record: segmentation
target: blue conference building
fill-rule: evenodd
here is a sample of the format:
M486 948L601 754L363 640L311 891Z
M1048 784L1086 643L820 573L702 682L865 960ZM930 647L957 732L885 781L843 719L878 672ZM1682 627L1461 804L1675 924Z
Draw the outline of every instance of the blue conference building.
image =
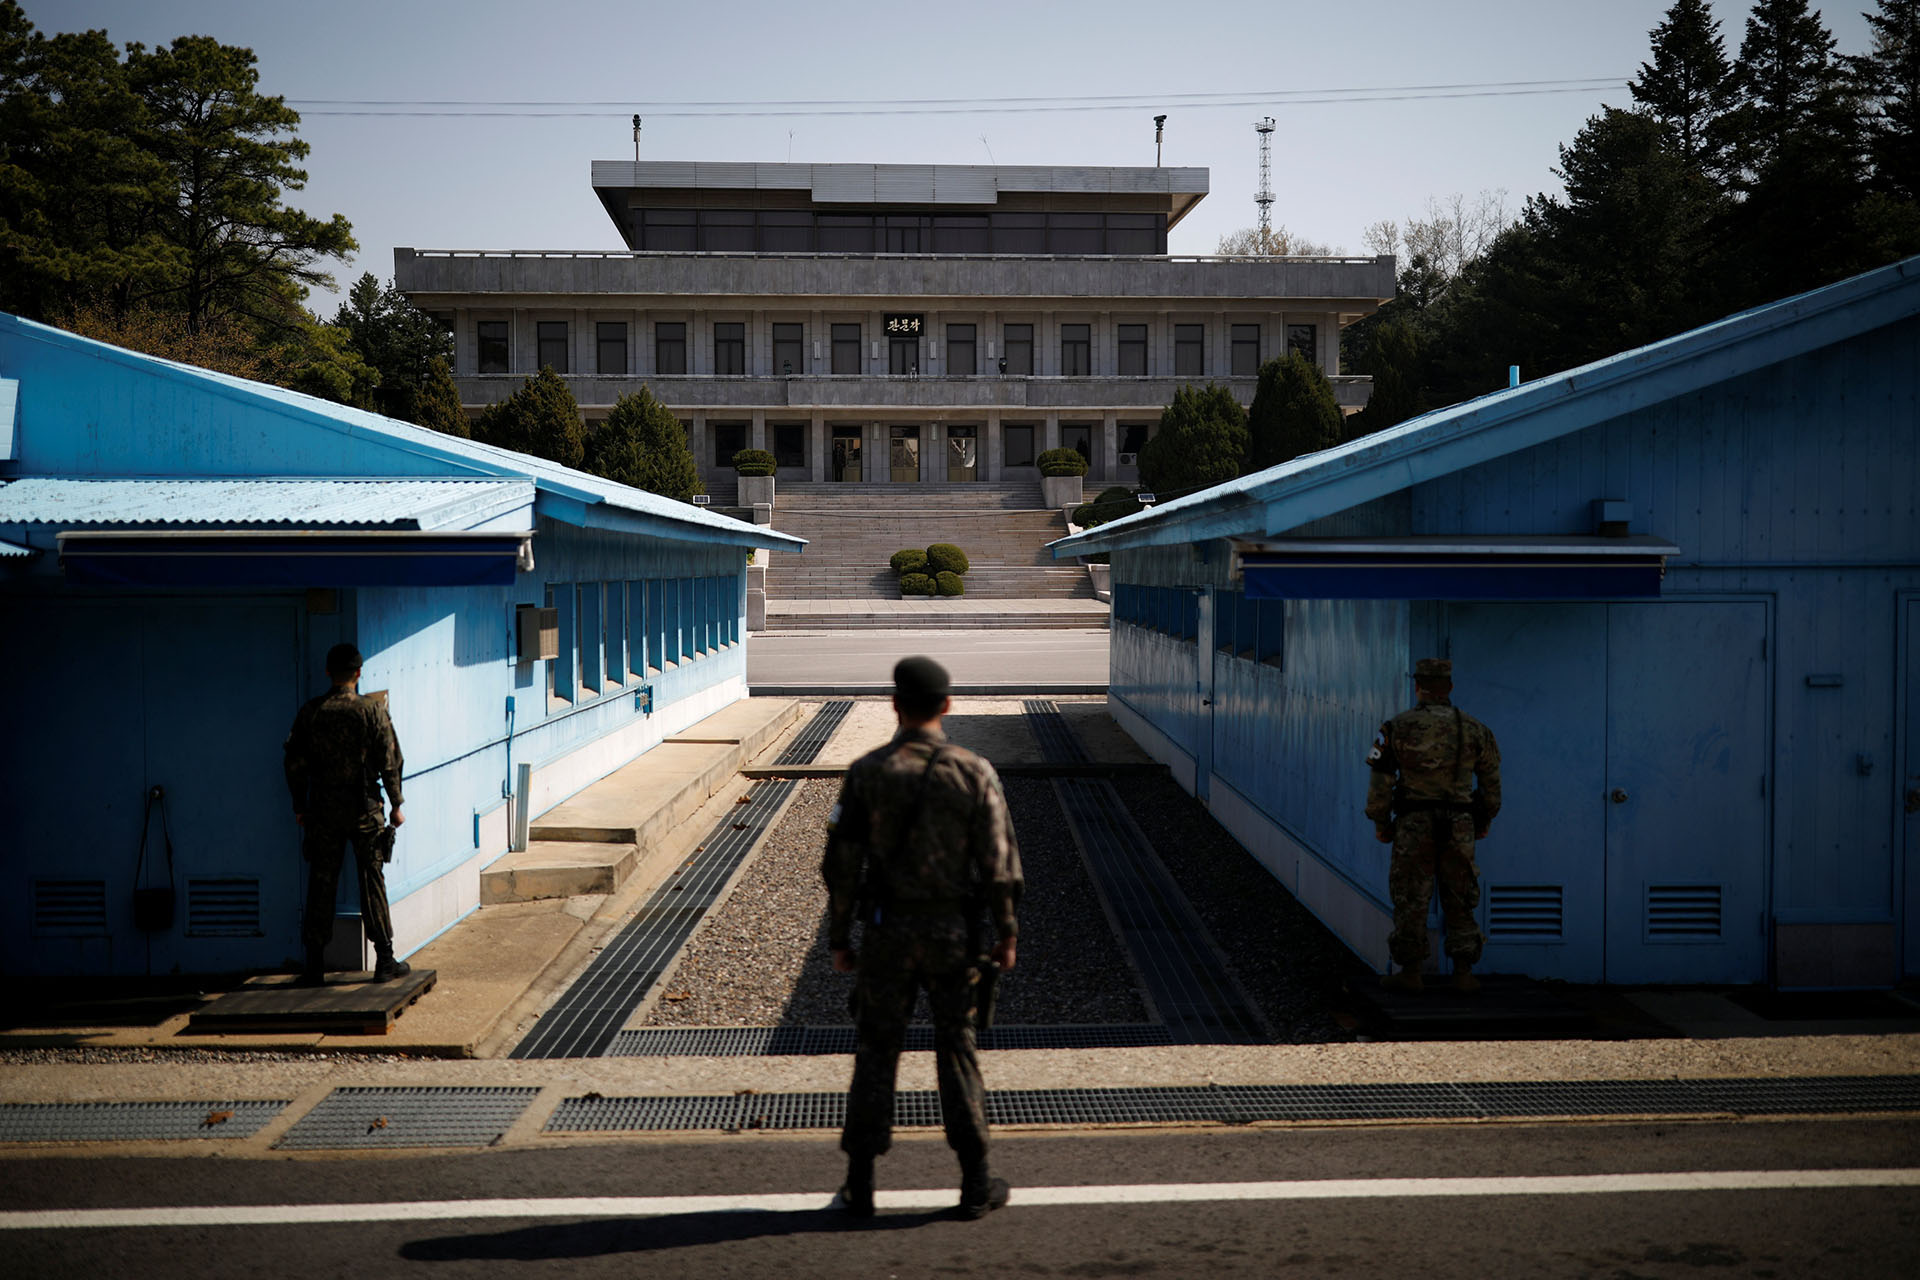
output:
M54 975L225 972L280 964L296 956L305 870L281 772L281 743L299 703L327 687L322 658L331 644L352 640L367 656L361 690L385 698L405 753L406 821L387 878L399 951L413 951L478 906L480 870L509 849L513 803L535 816L745 693L746 564L753 548L797 550L801 540L543 461L274 388L144 356L0 314L0 661L6 673L7 806L0 847L0 973ZM162 930L135 927L133 891L173 886L174 919ZM533 765L529 793L512 797L519 764Z
M1487 968L1591 983L1771 983L1793 988L1885 987L1920 970L1920 262L1916 258L1595 363L1488 395L1055 542L1058 556L1112 551L1111 707L1119 721L1353 949L1386 966L1388 852L1363 818L1366 752L1379 722L1411 702L1411 661L1430 654L1453 659L1456 703L1492 726L1504 751L1505 809L1479 850Z

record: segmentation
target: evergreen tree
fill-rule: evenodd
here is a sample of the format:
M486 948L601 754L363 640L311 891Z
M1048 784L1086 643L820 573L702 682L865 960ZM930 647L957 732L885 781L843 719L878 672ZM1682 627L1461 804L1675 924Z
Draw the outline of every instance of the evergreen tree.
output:
M1865 56L1846 59L1863 110L1866 147L1875 188L1901 201L1920 201L1920 0L1878 0L1878 11L1864 14L1872 35L1873 46Z
M391 284L383 287L371 273L364 273L351 287L347 300L338 307L333 323L349 333L354 350L378 373L379 381L373 402L380 412L406 421L421 422L419 405L433 360L449 361L453 355L453 338L437 321L418 309Z
M1258 471L1337 444L1342 434L1342 413L1326 375L1298 352L1289 352L1285 357L1267 361L1260 367L1256 391L1248 413L1248 471Z
M1712 15L1705 0L1677 0L1651 34L1653 62L1641 64L1640 73L1628 86L1639 109L1668 128L1679 156L1687 166L1712 173L1720 168L1723 144L1714 125L1728 104L1730 72L1719 23Z
M646 387L637 392L619 397L609 415L588 440L585 469L610 480L684 502L704 491L681 423Z
M553 461L568 467L579 467L584 457L585 432L577 402L563 380L549 367L543 367L505 400L486 407L479 417L474 434L488 444Z
M1146 443L1138 459L1143 486L1165 498L1217 484L1239 475L1248 444L1247 415L1226 387L1209 383L1205 388L1182 386L1163 413L1158 432Z
M1372 377L1372 387L1366 408L1347 418L1343 426L1343 438L1354 439L1426 413L1428 406L1423 388L1426 355L1422 337L1414 322L1403 316L1395 316L1374 327L1363 356L1348 366L1356 373Z
M425 382L415 400L413 422L430 429L463 438L472 437L472 424L461 405L457 388L446 359L436 358L430 361Z

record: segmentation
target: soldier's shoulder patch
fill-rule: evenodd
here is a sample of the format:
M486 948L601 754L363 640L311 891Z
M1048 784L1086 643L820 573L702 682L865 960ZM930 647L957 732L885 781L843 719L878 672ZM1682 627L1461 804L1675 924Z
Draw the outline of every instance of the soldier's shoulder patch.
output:
M1365 761L1369 768L1383 772L1394 772L1397 768L1388 733L1388 726L1383 724L1376 737Z

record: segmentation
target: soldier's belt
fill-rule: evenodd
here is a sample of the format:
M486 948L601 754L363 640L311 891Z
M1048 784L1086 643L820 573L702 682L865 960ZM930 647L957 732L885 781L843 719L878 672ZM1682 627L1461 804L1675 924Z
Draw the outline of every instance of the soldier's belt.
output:
M964 914L972 909L974 900L967 898L941 898L909 899L895 898L878 904L888 915L907 915Z
M1472 813L1475 806L1469 801L1460 802L1436 800L1410 800L1395 804L1395 814L1402 815L1424 812Z

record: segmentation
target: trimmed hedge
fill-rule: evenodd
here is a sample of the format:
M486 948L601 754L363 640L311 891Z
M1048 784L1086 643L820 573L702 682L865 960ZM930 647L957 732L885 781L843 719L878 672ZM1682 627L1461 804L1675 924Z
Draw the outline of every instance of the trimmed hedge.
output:
M1086 529L1134 514L1143 509L1132 488L1115 486L1103 490L1091 501L1075 509L1072 518L1073 523Z
M908 548L895 552L889 559L890 568L898 575L927 572L928 564L928 555L924 549Z
M970 562L965 552L956 545L947 543L935 543L926 548L926 559L929 570L935 574L950 573L957 575L964 575L970 569Z
M1035 461L1041 476L1084 476L1089 468L1089 460L1075 448L1056 448L1043 451Z
M960 596L964 594L964 582L960 575L949 571L942 571L936 575L935 580L936 589L939 596L945 597Z
M936 580L925 573L910 573L901 577L899 584L902 596L933 596L937 588Z
M776 473L777 465L775 456L770 451L755 449L742 449L733 455L732 464L738 475L746 476L771 476Z

